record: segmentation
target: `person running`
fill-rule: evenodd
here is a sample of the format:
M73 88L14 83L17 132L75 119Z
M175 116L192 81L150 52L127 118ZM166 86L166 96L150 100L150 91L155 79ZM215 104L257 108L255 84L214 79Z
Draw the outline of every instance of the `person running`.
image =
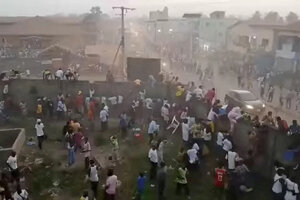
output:
M18 183L19 183L19 177L20 175L17 162L17 156L15 151L12 151L10 156L9 157L7 161L7 166L8 166L11 173L12 179Z
M295 178L293 177L289 178L288 178L284 181L286 181L286 192L284 196L284 200L297 200L299 195L299 190L298 185L295 181Z
M268 91L268 100L266 101L271 102L273 101L274 92L274 88L271 84Z
M99 168L96 165L94 160L90 160L90 167L88 171L88 177L90 181L91 187L91 189L93 193L93 198L96 199L97 199L98 195L98 185L99 181L98 172Z
M229 171L233 171L234 170L236 166L236 162L240 160L239 155L232 149L228 151L225 158L228 162L228 169Z
M40 150L42 150L42 146L44 139L44 125L41 120L42 119L37 119L35 126L38 143L38 146Z
M158 162L159 166L163 161L164 163L164 150L166 143L167 145L167 141L166 139L162 139L158 144L158 148L157 152L158 156Z
M107 130L108 128L108 119L109 113L108 115L108 110L107 106L104 106L104 107L100 112L101 128L102 133L103 132Z
M187 168L182 166L179 166L177 170L177 174L175 182L176 182L176 195L180 195L181 194L181 190L183 189L185 190L185 194L188 198L189 200L190 198L190 194L187 180L187 176L186 178L188 172Z
M144 193L146 188L146 177L145 177L143 172L140 172L139 175L137 182L137 193L135 199L136 200L142 200L143 198Z
M148 157L150 161L151 166L150 169L150 181L154 181L156 175L158 162L158 156L157 151L155 147L156 146L151 146L153 147L149 150ZM149 186L154 187L155 185L153 183Z
M286 186L286 180L285 182L286 176L284 174L284 169L278 169L276 172L275 176L274 176L272 189L273 195L274 200L282 200L284 197L284 193L285 193L284 189Z
M219 161L217 169L216 167L215 170L215 185L217 192L216 197L217 195L218 199L222 199L223 194L225 187L225 180L227 171L226 170L222 162L220 162Z
M158 134L159 126L156 122L155 118L154 120L153 118L149 124L148 131L149 139L149 143L151 143L154 138L154 136L156 136Z
M85 161L85 169L88 169L89 168L90 158L91 146L89 140L88 142L88 137L85 137L84 140L82 152L84 153Z
M21 189L21 187L18 183L16 190L16 191L13 195L13 199L16 200L27 200L28 198L28 193L25 189Z
M116 175L114 175L114 173L113 169L109 169L107 174L108 178L106 179L106 183L105 190L106 188L105 195L105 200L115 200L117 187L118 183L118 179Z

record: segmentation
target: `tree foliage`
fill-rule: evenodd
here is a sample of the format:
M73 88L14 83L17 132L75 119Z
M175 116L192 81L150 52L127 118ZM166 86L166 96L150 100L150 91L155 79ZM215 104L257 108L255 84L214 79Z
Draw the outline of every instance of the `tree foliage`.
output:
M272 12L267 13L265 17L264 16L264 21L274 23L274 22L278 22L280 17L278 13L279 12L274 11L270 11Z
M297 14L293 12L289 12L289 13L286 17L286 22L288 23L292 23L298 21L299 18Z

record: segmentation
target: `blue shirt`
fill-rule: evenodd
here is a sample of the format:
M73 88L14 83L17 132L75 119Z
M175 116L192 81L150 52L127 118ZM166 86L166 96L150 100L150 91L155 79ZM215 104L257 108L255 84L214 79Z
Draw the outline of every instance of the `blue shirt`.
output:
M150 122L152 123L149 124L148 130L148 134L154 134L157 130L158 132L158 127L155 121L154 120Z
M143 193L145 191L146 185L146 178L144 177L140 177L139 175L137 182L137 188L138 192Z

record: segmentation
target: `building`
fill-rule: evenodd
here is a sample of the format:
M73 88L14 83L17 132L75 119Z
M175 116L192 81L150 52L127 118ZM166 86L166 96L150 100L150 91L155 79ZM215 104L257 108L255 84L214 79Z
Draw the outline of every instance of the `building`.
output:
M261 50L266 52L270 52L274 51L274 29L283 26L279 25L254 23L250 21L240 21L228 28L227 41L227 50L235 52L245 53L250 51L254 51Z
M233 18L226 18L225 16L225 12L223 11L215 11L210 14L210 17L202 17L199 21L199 31L198 29L199 35L200 44L202 47L205 46L215 48L215 49L224 48L226 44L227 32L228 28L237 22L237 20Z
M151 21L156 20L154 21L159 20L168 20L169 16L168 15L168 9L167 7L163 7L165 8L161 11L157 10L158 11L150 11L149 14L149 20L153 20Z
M275 29L275 60L274 69L277 71L300 71L300 21L290 24L287 25L283 27L279 27Z
M76 49L83 48L87 44L93 44L96 40L96 33L86 30L82 21L82 19L77 19L70 21L70 19L66 17L67 18L41 17L38 16L34 17L29 17L23 18L19 17L13 18L4 18L0 19L0 46L19 48L42 49L49 47L50 45L57 44L64 46L71 49Z

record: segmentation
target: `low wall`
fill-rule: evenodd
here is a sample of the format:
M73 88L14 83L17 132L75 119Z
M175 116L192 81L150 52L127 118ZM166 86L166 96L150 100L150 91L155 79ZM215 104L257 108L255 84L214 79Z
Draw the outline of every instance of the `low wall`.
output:
M20 102L22 99L26 102L29 110L35 110L36 103L36 99L44 97L52 98L54 100L60 91L64 94L76 95L79 90L81 90L85 96L89 94L90 85L89 81L63 81L51 80L47 81L41 80L31 80L25 79L23 80L11 80L9 83L9 96L11 96L14 102ZM95 97L101 97L103 96L108 97L122 95L125 101L130 102L137 97L138 91L135 87L134 82L115 82L111 83L105 82L94 82L93 87L95 90ZM162 98L166 97L167 90L165 85L162 84L155 87L156 88L151 88L146 86L147 94L146 96L153 98ZM5 83L1 82L1 91L3 88L4 84ZM33 94L32 90L36 90Z
M254 162L254 170L263 176L269 177L272 175L274 167L273 168L274 161L278 161L283 164L290 166L294 164L294 161L287 161L284 156L289 148L293 149L300 144L300 135L289 136L281 134L273 127L261 127L257 130L256 143L255 141L257 155L255 155ZM248 132L254 128L250 124L245 122L240 122L236 124L233 139L237 152L244 158L247 154L247 153L251 146L248 135Z
M2 148L0 148L0 168L5 167L6 165L7 158L10 156L12 150L14 151L18 154L20 152L25 141L25 129L20 128L16 128L14 129L4 129L0 130L0 143L2 146Z

